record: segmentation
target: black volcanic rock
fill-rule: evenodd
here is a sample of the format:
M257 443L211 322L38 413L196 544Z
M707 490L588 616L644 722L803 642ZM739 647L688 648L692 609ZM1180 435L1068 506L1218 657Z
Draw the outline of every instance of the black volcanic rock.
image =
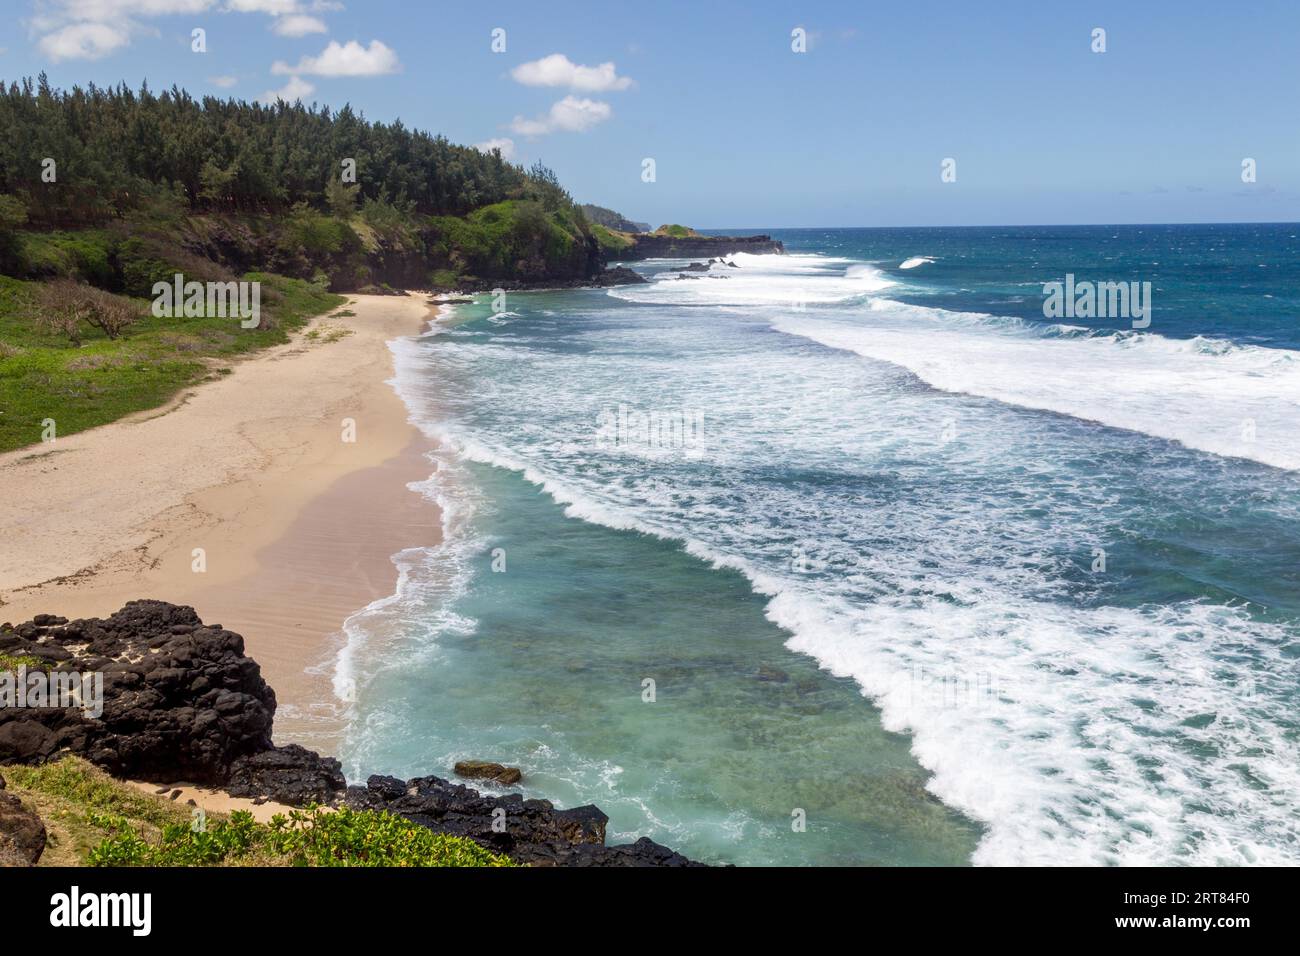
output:
M35 812L24 806L18 796L0 791L0 867L36 865L46 847L47 835L43 822Z
M296 744L291 744L238 758L232 765L224 787L231 796L269 800L294 806L303 806L311 803L332 804L347 788L340 762L334 758L321 756Z
M743 237L717 237L700 235L677 237L657 233L633 236L634 244L632 248L619 254L619 259L634 260L657 258L688 258L693 259L723 257L739 252L759 254L784 254L783 244L769 235L758 235Z
M234 760L270 748L275 694L262 678L258 664L245 656L242 636L216 627L205 627L193 609L155 601L133 601L107 619L72 620L43 615L10 630L0 630L0 651L15 656L29 655L51 661L54 670L103 673L103 713L98 720L77 709L0 708L0 762L39 763L67 751L79 754L114 775L163 782L184 779L199 783L223 783Z
M499 289L506 291L541 291L586 288L601 288L624 285L645 283L649 281L632 269L622 266L602 269L585 278L541 278L533 280L507 279L487 279L462 277L446 288L451 291L463 293L475 293L490 292Z
M595 277L594 284L598 287L606 287L622 285L647 283L649 281L632 269L622 266L617 266L606 269Z
M605 847L604 842L608 817L593 804L559 811L547 800L525 799L519 793L493 797L434 776L420 777L405 781L378 775L369 778L366 787L350 786L344 802L356 809L386 810L437 831L469 838L488 849L509 855L518 862L543 866L701 866L645 838L633 844Z

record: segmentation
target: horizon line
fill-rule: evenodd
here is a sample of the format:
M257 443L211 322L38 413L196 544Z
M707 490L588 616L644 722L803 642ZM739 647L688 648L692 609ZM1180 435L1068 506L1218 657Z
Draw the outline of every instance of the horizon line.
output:
M700 231L720 232L730 230L823 230L846 229L933 229L1034 228L1089 227L1109 227L1114 228L1144 226L1210 226L1253 225L1300 226L1300 220L1225 220L1221 221L1141 222L1010 223L997 223L929 225L862 225L840 226L815 225L811 226L772 225L754 226L702 226L690 227Z

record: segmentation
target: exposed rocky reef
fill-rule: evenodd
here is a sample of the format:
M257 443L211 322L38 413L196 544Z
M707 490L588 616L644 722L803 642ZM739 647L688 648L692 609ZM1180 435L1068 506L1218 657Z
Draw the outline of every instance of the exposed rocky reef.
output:
M508 279L474 279L458 278L448 289L461 293L488 292L500 289L507 291L537 291L584 288L605 288L614 286L645 283L649 281L633 270L622 265L603 269L590 277L578 278L546 278L534 280ZM443 287L435 287L436 292Z
M743 237L720 237L696 235L676 236L660 233L632 235L633 247L617 255L621 260L636 260L656 258L702 258L721 257L740 252L759 254L784 254L784 249L782 241L772 239L770 235L758 235Z
M275 747L270 737L277 700L256 662L245 655L243 637L214 624L205 625L192 608L156 601L133 601L106 619L74 620L44 614L18 626L0 625L0 653L14 659L35 659L54 672L103 673L102 713L96 718L83 710L0 706L0 763L38 764L72 752L115 775L161 783L184 781L223 788L233 795L299 806L313 803L388 810L435 830L466 837L524 863L540 865L613 866L676 866L699 865L646 838L625 845L605 847L606 815L593 805L559 811L547 800L528 800L518 793L494 797L431 775L404 781L373 775L364 786L348 786L339 761L296 745ZM45 843L9 796L0 793L0 817L13 823L0 834L0 853L15 861L38 856ZM4 836L11 831L20 835L17 842Z

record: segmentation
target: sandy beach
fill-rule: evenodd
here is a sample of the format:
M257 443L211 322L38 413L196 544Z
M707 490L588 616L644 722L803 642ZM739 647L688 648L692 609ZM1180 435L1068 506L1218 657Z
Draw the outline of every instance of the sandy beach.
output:
M187 391L167 406L46 444L0 455L0 522L6 545L0 553L0 621L21 622L40 612L76 617L105 616L131 599L152 598L194 606L204 621L239 632L280 700L276 742L298 741L329 749L334 731L328 673L311 671L331 654L346 616L393 591L397 575L390 556L405 548L438 543L441 519L435 506L405 486L430 475L427 440L407 420L407 410L389 383L394 370L388 341L419 333L433 314L422 297L352 296L345 308L355 315L317 318L290 342L234 365L230 375Z

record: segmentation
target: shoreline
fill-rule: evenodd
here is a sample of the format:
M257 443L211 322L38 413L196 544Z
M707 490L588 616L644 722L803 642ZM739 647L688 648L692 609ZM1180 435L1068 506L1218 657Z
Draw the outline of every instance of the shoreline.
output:
M405 486L428 477L430 441L408 420L408 409L393 387L392 339L419 334L438 313L420 294L408 296L353 296L331 315L317 316L289 342L238 362L227 377L187 390L162 407L39 446L0 454L0 526L10 528L7 556L0 560L0 620L19 622L45 612L72 618L105 617L132 599L153 598L193 606L201 617L245 635L249 653L281 696L284 711L276 721L276 742L300 742L333 752L339 730L329 675L319 666L334 651L346 617L396 589L395 554L410 547L437 545L442 534L438 506Z

